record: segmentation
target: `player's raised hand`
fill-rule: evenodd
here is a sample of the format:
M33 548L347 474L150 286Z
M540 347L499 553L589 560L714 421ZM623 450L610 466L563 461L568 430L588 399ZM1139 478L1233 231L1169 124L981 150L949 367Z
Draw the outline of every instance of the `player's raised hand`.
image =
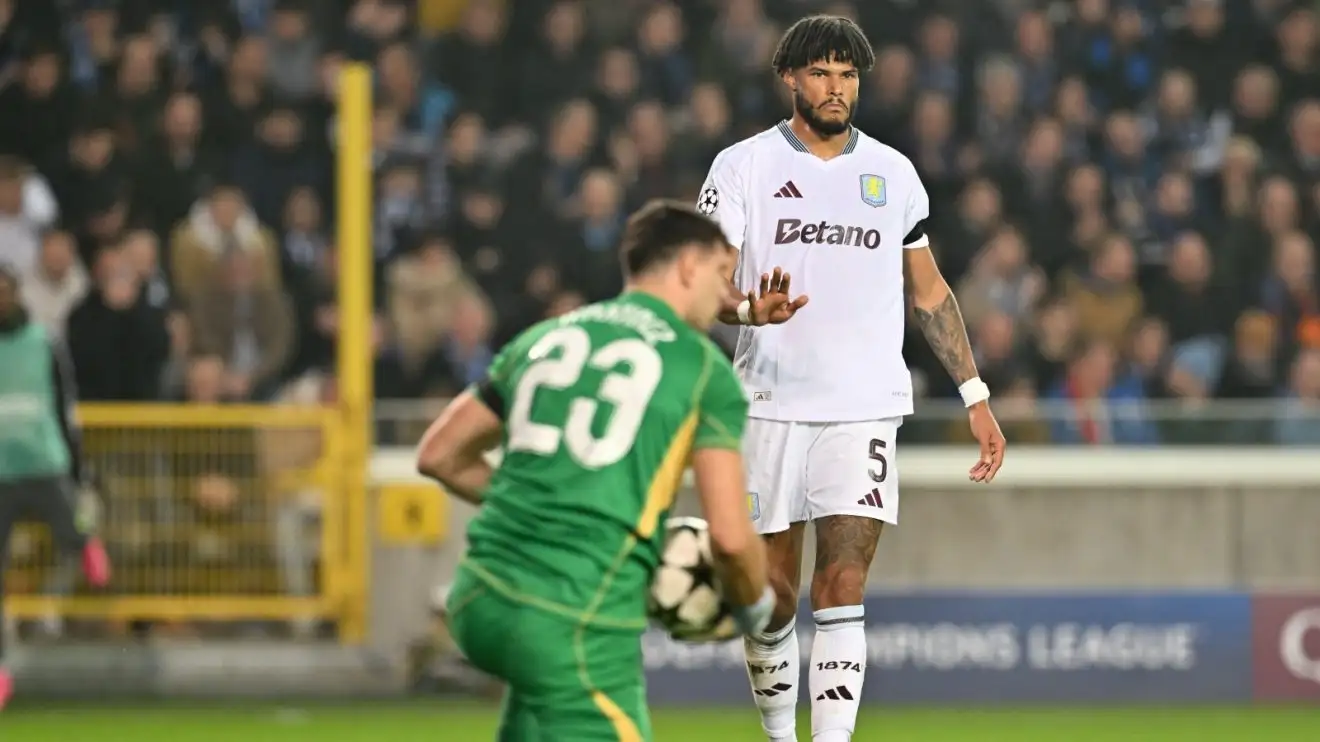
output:
M753 291L746 294L750 307L749 316L753 325L780 324L786 322L808 303L808 296L802 295L795 299L791 298L790 290L791 276L780 268L776 267L771 274L763 274L760 283L759 292Z
M998 423L987 402L982 401L968 408L970 429L980 448L980 456L977 462L969 471L969 479L974 482L987 483L993 480L1003 463L1006 441Z

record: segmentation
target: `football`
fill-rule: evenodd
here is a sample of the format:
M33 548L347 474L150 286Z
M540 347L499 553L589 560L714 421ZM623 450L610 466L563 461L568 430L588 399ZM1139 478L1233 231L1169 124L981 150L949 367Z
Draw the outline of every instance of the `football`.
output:
M674 639L687 642L719 642L735 638L738 633L729 605L724 599L714 566L707 523L699 518L684 517L669 519L660 563L652 580L649 597L649 612L652 619Z

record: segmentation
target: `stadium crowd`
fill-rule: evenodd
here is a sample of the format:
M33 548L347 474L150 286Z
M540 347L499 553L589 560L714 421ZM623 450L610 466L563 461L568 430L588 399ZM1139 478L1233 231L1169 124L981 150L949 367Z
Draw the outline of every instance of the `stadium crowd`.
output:
M716 152L787 115L787 99L767 63L780 29L806 12L823 11L856 17L878 49L878 67L864 79L856 123L913 158L932 195L932 242L963 307L984 379L1004 398L1054 400L1069 412L1050 424L1030 419L1006 425L1010 440L1147 443L1180 436L1139 412L1147 399L1193 405L1215 398L1280 400L1276 419L1232 426L1221 434L1238 439L1320 444L1320 366L1320 308L1314 250L1320 235L1320 26L1316 4L1274 0L1119 0L942 2L911 0L236 0L195 4L178 0L0 0L0 259L17 266L32 315L68 343L84 400L310 400L331 396L335 336L334 109L336 72L346 60L371 63L376 83L373 125L376 385L383 400L444 396L480 376L498 345L531 323L614 293L621 287L614 246L627 211L653 196L693 197ZM944 374L915 333L907 356L927 397L956 397Z

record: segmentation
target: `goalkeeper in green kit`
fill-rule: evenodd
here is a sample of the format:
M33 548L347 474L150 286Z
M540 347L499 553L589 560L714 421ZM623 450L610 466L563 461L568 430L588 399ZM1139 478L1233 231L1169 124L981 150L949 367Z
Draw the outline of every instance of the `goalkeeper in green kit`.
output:
M686 468L691 465L727 596L742 632L755 633L767 624L775 599L767 584L765 554L748 513L740 445L748 404L731 363L704 334L717 318L732 314L728 280L738 257L716 224L687 206L653 200L629 219L620 245L627 289L618 297L533 326L506 346L491 365L487 379L457 397L427 432L419 448L419 471L443 484L451 494L480 506L468 530L469 546L450 593L448 608L453 636L471 663L508 683L499 740L510 742L650 741L640 638L647 625L647 589L660 558L666 518ZM787 321L807 300L788 300L788 277L777 272L738 308L743 320L760 325ZM503 459L493 470L483 455L502 443Z

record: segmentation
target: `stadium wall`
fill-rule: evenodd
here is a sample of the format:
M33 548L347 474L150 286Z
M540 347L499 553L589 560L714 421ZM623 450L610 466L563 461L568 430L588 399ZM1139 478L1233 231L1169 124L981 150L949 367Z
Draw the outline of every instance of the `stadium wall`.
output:
M883 537L870 582L873 589L1018 590L1314 590L1320 587L1320 539L1314 538L1314 524L1320 523L1320 451L1307 448L1181 448L1081 450L1052 447L1014 449L995 484L987 487L970 484L965 475L976 451L958 447L912 448L900 454L901 524ZM376 482L417 482L411 449L385 448L372 457L372 479ZM432 566L446 575L463 549L463 534L472 509L455 502L449 516L447 538ZM679 497L678 513L695 513L695 497ZM815 548L808 534L807 554Z
M1016 449L1000 477L992 487L971 486L963 474L976 453L960 449L910 449L903 454L903 525L885 536L867 602L869 645L868 700L880 704L1077 704L1299 702L1320 703L1320 541L1312 534L1320 516L1320 456L1309 448L1096 450ZM740 644L682 645L650 633L644 642L651 697L656 704L744 704L747 695ZM410 450L389 448L373 457L373 481L413 481ZM457 557L468 511L456 508L442 563ZM804 604L802 615L804 662L810 647L810 612Z

